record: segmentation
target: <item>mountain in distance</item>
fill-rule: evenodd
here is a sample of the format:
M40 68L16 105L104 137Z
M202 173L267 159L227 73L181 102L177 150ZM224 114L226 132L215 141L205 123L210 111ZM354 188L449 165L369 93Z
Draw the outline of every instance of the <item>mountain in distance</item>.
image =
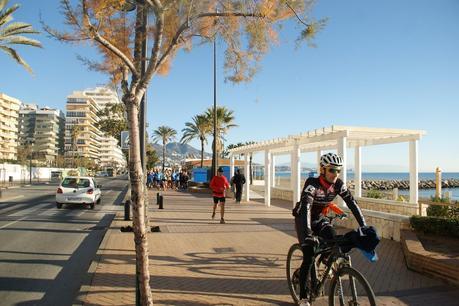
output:
M174 163L180 163L187 159L201 159L201 151L195 148L188 144L184 144L177 142L172 142L167 144L166 145L166 161ZM153 143L152 145L160 159L162 158L162 150L163 146L161 144ZM212 158L212 154L204 152L204 159L208 159Z

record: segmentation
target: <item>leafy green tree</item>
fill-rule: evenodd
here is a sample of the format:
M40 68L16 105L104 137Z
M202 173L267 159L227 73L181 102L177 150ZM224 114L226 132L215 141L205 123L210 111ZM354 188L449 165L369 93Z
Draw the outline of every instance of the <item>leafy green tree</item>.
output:
M96 123L96 127L107 135L113 137L118 140L118 145L121 145L121 141L120 136L122 131L128 130L128 126L127 121L125 117L125 105L122 103L108 103L104 109L100 110L97 114L101 119Z
M153 132L153 141L156 142L161 141L162 143L162 171L164 174L165 162L165 157L166 147L167 143L168 143L174 139L177 133L176 130L170 127L166 126L160 126L155 130Z
M31 144L24 144L26 145L21 145L17 147L17 159L18 163L22 165L26 165L31 157L31 155L33 152L33 145Z
M41 42L21 35L24 34L39 34L39 32L34 30L30 24L19 22L11 22L13 19L13 13L21 6L15 4L9 8L5 8L10 0L0 0L0 50L7 54L19 64L23 66L29 73L33 73L30 67L19 54L16 49L11 46L16 45L25 45L42 48Z
M207 142L207 136L211 134L212 126L209 121L207 115L197 115L192 118L192 122L186 122L185 125L186 126L182 131L183 135L180 141L182 143L187 143L194 139L199 139L201 144L201 169L203 166L204 146Z

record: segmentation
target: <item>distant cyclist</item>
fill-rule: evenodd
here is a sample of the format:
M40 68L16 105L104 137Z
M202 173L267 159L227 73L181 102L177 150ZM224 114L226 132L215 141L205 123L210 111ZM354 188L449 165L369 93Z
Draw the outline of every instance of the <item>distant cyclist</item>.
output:
M346 202L347 206L352 212L360 227L358 232L365 233L372 230L376 236L374 228L366 226L365 220L359 207L344 183L338 176L342 169L343 162L341 157L333 153L328 153L321 156L320 163L320 177L311 177L306 180L301 196L300 202L298 202L293 210L293 214L295 217L295 227L300 245L303 253L303 261L300 270L300 297L299 306L309 306L307 291L307 280L312 264L312 260L315 250L319 243L316 235L326 239L333 239L335 235L335 231L330 223L329 219L324 216L323 211L327 209L331 202L338 195Z

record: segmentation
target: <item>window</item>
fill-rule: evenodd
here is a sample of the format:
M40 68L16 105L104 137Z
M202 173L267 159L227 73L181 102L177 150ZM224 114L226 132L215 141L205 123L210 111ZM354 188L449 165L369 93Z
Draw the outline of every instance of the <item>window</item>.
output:
M81 178L65 178L62 183L62 186L68 188L85 188L90 187L90 181L89 179Z

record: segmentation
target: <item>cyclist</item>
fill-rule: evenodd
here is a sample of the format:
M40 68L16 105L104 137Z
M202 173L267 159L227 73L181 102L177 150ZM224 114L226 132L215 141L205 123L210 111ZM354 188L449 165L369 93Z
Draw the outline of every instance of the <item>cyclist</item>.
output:
M342 160L340 156L334 153L327 153L321 156L320 163L320 177L311 177L306 180L301 196L300 202L298 202L293 210L293 214L295 218L295 227L300 245L303 253L303 261L301 266L299 279L300 283L300 306L309 306L308 298L306 289L308 276L312 265L312 260L315 250L319 243L316 235L326 239L333 239L335 235L335 231L330 223L328 218L325 218L322 212L338 194L343 199L353 214L360 227L365 232L367 228L364 217L358 205L342 180L337 177L342 169Z

